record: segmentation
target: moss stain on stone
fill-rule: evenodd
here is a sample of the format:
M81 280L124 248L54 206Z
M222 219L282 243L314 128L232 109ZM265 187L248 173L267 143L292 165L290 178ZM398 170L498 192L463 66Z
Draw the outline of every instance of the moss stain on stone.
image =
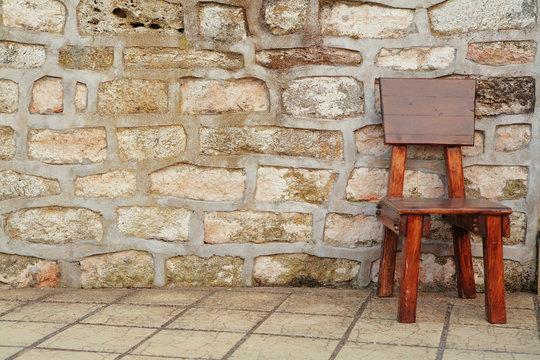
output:
M506 181L505 185L502 190L502 196L499 200L510 200L524 198L527 192L527 186L524 180L520 179L513 179Z

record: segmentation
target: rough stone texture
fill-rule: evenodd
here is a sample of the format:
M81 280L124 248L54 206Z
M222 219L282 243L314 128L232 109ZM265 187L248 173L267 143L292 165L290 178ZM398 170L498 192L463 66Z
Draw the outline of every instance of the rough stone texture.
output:
M75 99L75 109L77 113L83 112L85 111L87 107L88 97L88 90L86 84L78 82L76 84L74 99Z
M230 52L221 52L209 50L197 50L193 49L185 50L177 48L161 47L129 47L123 50L123 60L127 69L162 69L179 68L183 69L198 68L221 68L227 70L237 70L243 67L243 58L242 54Z
M66 13L66 8L62 2L54 0L34 0L30 1L24 0L2 0L2 25L10 27L20 28L33 31L43 31L55 33L62 33L64 28Z
M345 284L351 284L358 275L360 268L360 264L352 260L329 258L322 258L305 254L279 254L281 255L260 256L255 259L253 275L253 279L256 283L264 286L271 285L310 286L323 286Z
M493 0L482 2L467 0L452 0L433 7L428 10L430 25L433 32L439 35L450 35L478 31L489 30L493 31L515 29L523 29L534 25L536 21L536 5L534 0Z
M506 290L511 291L528 291L534 280L534 274L531 279L528 277L523 265L518 262L510 260L504 260L504 281ZM477 287L480 291L484 290L484 266L482 258L473 257L473 268L475 275L475 282Z
M368 125L359 129L354 132L354 138L356 147L359 154L364 155L385 156L389 154L390 146L384 145L384 136L383 129L382 125Z
M116 132L119 157L123 160L128 160L145 161L157 159L164 159L178 157L184 152L186 145L186 136L183 126L172 126L137 127L133 128L118 128Z
M406 170L405 172L403 193L405 197L412 197L435 198L444 196L445 192L445 186L443 183L440 175L436 174L419 171Z
M321 31L323 35L340 36L348 36L354 38L397 38L405 36L412 31L411 27L413 23L414 10L392 8L378 5L347 2L341 1L324 1L321 5L320 16Z
M6 41L0 41L0 67L15 68L21 69L30 68L36 68L41 66L44 64L46 57L46 53L45 46L41 45L29 44Z
M244 78L236 80L213 80L191 79L183 79L180 86L181 104L181 111L192 114L211 114L260 111L266 111L270 108L268 90L265 83L259 79L251 78Z
M320 77L313 77L299 78L291 81L283 91L282 96L282 104L284 113L295 116L303 116L321 118L331 118L335 119L358 116L364 113L364 102L363 83L351 77L332 77L322 76Z
M57 195L61 193L61 189L58 180L45 178L37 176L23 174L10 170L0 171L0 201L2 200L14 198L23 198L42 197L46 196Z
M156 171L150 174L150 190L152 194L167 195L198 200L215 201L242 201L246 177L244 170L197 166L186 164L176 164Z
M455 265L453 257L441 257L428 253L421 253L420 258L419 283L419 289L426 291L443 291L456 289L456 284ZM396 285L401 283L403 264L403 252L398 252L396 259L396 264L395 281Z
M503 245L520 245L524 244L527 228L527 221L526 214L522 212L514 212L510 216L510 237L507 238L503 237ZM471 234L471 240L475 242L481 243L482 239L479 235Z
M455 48L447 46L439 47L418 47L399 49L392 49L382 48L379 52L376 59L376 65L382 67L400 71L430 71L442 69L449 67L454 63L456 52Z
M531 138L531 124L512 124L510 125L500 125L496 127L495 136L495 147L496 151L503 151L507 152L519 150L527 147L530 142Z
M15 156L16 150L15 131L11 127L7 126L0 126L0 160L11 160Z
M484 153L484 132L480 131L475 131L474 140L474 146L462 146L462 153L464 157L471 157L478 156Z
M189 223L192 211L182 208L160 207L147 207L133 206L131 207L121 207L117 209L117 222L118 230L123 234L127 236L148 239L170 241L188 241Z
M196 256L180 256L171 258L166 261L166 275L168 284L181 287L200 286L237 286L241 285L241 274L244 261L240 257L224 256L213 256L209 258L203 258Z
M109 69L113 65L114 57L114 49L111 47L93 47L71 46L65 46L59 50L59 65L64 68L69 69L86 70L97 71Z
M348 181L346 189L346 199L349 201L365 201L376 202L386 194L387 170L385 169L361 167L353 169L353 170Z
M17 112L18 108L18 84L13 81L5 79L0 79L0 113L13 113Z
M528 168L523 166L492 166L477 165L464 167L464 173L467 197L478 198L484 198L496 200L512 200L525 198L527 192L528 174Z
M233 211L231 212L213 212L205 213L204 225L205 239L205 243L213 244L230 243L251 243L284 242L288 243L299 242L309 242L311 238L312 222L312 215L300 213L280 213L245 211Z
M82 208L49 206L51 207L45 207L22 209L9 213L5 214L5 232L12 241L22 241L34 243L39 243L52 245L84 242L101 243L103 236L103 228L101 215L88 209Z
M360 52L346 49L323 47L311 46L304 48L270 49L256 51L256 63L262 66L272 69L285 69L302 66L317 65L346 66L356 66L362 64L362 57Z
M360 214L355 216L345 214L329 213L326 217L324 235L324 242L326 245L340 247L351 248L366 247L373 246L380 243L382 239L382 226L374 216L369 216Z
M476 89L476 104L475 115L482 115L517 114L524 113L531 113L534 111L535 97L535 80L531 77L489 77L478 79Z
M32 97L29 109L30 113L35 113L45 115L57 114L63 112L63 84L61 78L45 76L35 81L32 90Z
M75 196L82 197L105 197L110 198L132 196L136 190L136 170L116 170L100 174L81 177L77 176L74 182L75 192Z
M298 129L274 127L228 127L210 128L204 127L200 129L200 140L201 154L218 155L227 154L238 155L254 153L280 155L308 157L327 159L341 159L343 155L342 150L343 146L342 135L340 131L329 131Z
M533 41L497 41L493 42L485 42L469 43L466 58L474 62L486 65L497 66L515 64L524 64L533 62L535 56L537 43Z
M152 287L155 274L154 266L154 262L151 254L143 251L128 250L120 252L97 255L84 258L80 261L81 271L81 284L83 288L139 287Z
M155 0L82 0L77 7L77 15L79 27L79 33L83 35L106 34L155 34L180 35L184 33L183 13L183 9L182 5L171 1Z
M111 81L100 83L98 90L97 111L103 115L130 114L145 113L165 113L168 109L168 86L164 81L154 80L126 79L120 79Z
M337 178L337 174L335 174L330 170L325 170L298 168L272 167L268 166L259 166L257 173L257 179L255 197L256 200L273 202L284 201L296 201L314 203L325 203L329 198L334 182Z
M205 38L219 42L235 42L244 40L247 36L247 31L246 16L243 8L235 6L209 2L198 2L199 35Z
M83 128L64 131L59 131L47 129L30 129L28 133L28 155L30 159L34 159L51 164L82 164L105 161L107 153L106 149L107 147L106 133L104 128Z
M34 257L6 254L0 253L0 288L19 288L28 287L51 288L57 286L60 280L60 274L59 267L56 261L39 259Z
M265 0L263 6L263 13L264 21L270 32L275 35L285 35L295 33L302 30L305 24L307 17L307 12L309 4L309 0Z

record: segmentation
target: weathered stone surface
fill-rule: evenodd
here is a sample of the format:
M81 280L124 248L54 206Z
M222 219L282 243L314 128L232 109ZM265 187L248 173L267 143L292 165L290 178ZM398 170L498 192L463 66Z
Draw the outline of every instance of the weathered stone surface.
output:
M484 153L484 133L481 131L475 131L474 140L474 146L462 146L462 153L464 157L469 157L478 156Z
M231 169L211 167L198 166L186 164L176 164L156 171L150 174L150 179L151 183L150 188L151 193L162 195L167 195L198 200L215 201L242 201L246 177L244 170L240 169Z
M384 144L384 136L383 129L382 125L368 125L359 129L354 132L354 138L356 147L359 154L363 155L367 155L384 156L389 154L390 147Z
M297 201L313 203L325 203L329 198L334 182L337 178L337 174L333 174L331 170L322 170L314 169L259 166L257 173L257 179L255 197L256 200L273 202L284 201Z
M179 68L183 69L196 68L221 68L227 70L237 70L243 67L243 58L242 54L230 52L221 52L209 50L197 50L193 49L185 50L177 48L159 47L129 47L124 49L123 54L123 60L126 68L131 69L143 68L144 69L162 69Z
M362 63L362 57L360 52L346 49L323 47L311 46L304 48L270 49L266 50L260 50L256 52L256 63L262 66L272 69L285 69L302 66L317 65L348 66L355 66Z
M504 259L504 278L505 288L510 291L518 291L529 290L528 287L530 282L534 281L534 275L531 280L524 271L523 265L516 261L508 260ZM473 257L473 268L475 275L475 282L477 287L480 291L484 290L484 267L483 258Z
M476 89L476 115L489 115L510 114L531 113L534 111L535 97L535 80L531 77L489 77L478 79Z
M82 177L77 176L74 182L75 192L75 196L82 197L105 197L110 198L132 196L136 190L136 170L117 170L95 175L91 175Z
M452 290L456 289L455 270L455 265L453 257L448 257L438 256L428 253L421 253L420 258L419 283L419 288L423 290L439 291ZM397 284L401 283L403 265L403 252L398 252L396 259L395 283Z
M358 215L354 216L345 214L329 213L326 217L324 235L324 243L330 246L343 247L348 248L367 247L375 245L380 243L382 239L382 226L374 216Z
M160 207L149 207L133 206L131 207L121 207L117 209L117 222L118 230L123 234L127 236L148 239L171 241L188 241L189 223L192 211L182 208Z
M209 2L198 2L199 33L202 37L220 42L235 42L244 40L247 36L247 28L245 10L241 7Z
M405 175L403 193L405 197L414 197L433 198L442 197L445 193L445 188L440 175L436 174L419 171L406 170Z
M387 169L374 168L360 167L353 170L348 181L346 189L346 199L350 201L364 201L377 202L381 197L385 196L386 189L387 173Z
M0 113L13 113L17 112L18 108L18 84L13 81L5 79L0 79Z
M138 287L152 287L155 274L153 257L148 253L143 251L128 250L126 251L91 256L85 258L80 261L81 269L81 284L83 288Z
M75 109L77 113L83 112L85 111L87 107L88 97L88 90L86 84L78 82L76 84L74 99L75 99Z
M166 261L166 269L167 283L171 285L183 287L200 286L237 286L241 285L241 274L244 261L240 257L224 256L213 256L209 258L203 258L195 256L180 256L171 258Z
M97 109L98 113L105 115L148 113L165 113L168 109L168 87L166 82L157 80L124 79L112 80L114 81L102 82L99 86L98 90Z
M321 31L323 35L342 36L348 36L354 38L397 38L405 36L412 31L411 27L413 23L414 10L392 8L388 7L371 4L356 3L341 1L330 2L325 0L321 6L320 15Z
M21 28L26 30L51 32L56 33L62 33L64 28L66 13L66 8L62 2L54 0L34 0L30 1L24 0L2 0L2 22L4 26L10 27Z
M307 12L309 4L309 0L265 0L263 6L263 13L264 21L270 32L276 35L285 35L297 32L303 29L307 18Z
M156 34L179 35L184 32L183 13L183 9L182 5L171 1L155 0L81 0L77 8L77 15L79 26L79 33L82 35L90 35L103 33L116 34Z
M28 154L29 158L52 164L82 164L105 161L107 153L106 149L107 147L106 132L104 128L82 128L63 131L45 129L30 129L28 133Z
M533 63L537 44L533 41L497 41L495 42L483 42L471 43L469 44L466 58L474 62L487 65L495 66L515 64Z
M185 79L181 80L180 90L182 111L191 114L212 114L242 112L263 111L267 111L269 107L269 99L268 90L265 83L259 79L251 78L244 78L236 80L215 80Z
M0 67L15 68L36 68L42 66L46 58L46 53L45 46L41 45L29 44L6 41L0 41Z
M50 179L37 176L23 174L10 170L0 171L0 200L3 200L13 198L27 198L48 196L60 194L61 190L59 183L56 179Z
M29 109L30 113L34 113L46 115L61 113L63 112L63 84L61 78L45 76L35 81L32 90L32 97Z
M82 208L60 207L40 207L36 208L21 209L10 213L4 214L6 220L5 225L5 229L6 233L11 240L47 244L62 244L82 242L86 242L101 243L103 236L103 228L101 215L88 209Z
M525 148L530 143L531 137L531 124L512 124L510 125L500 125L496 127L495 136L495 140L496 142L495 147L496 151L503 151L507 152L519 150Z
M184 152L186 145L186 135L183 127L174 125L172 126L137 127L133 128L118 128L116 132L119 156L123 160L130 160L143 161L178 157Z
M59 50L59 65L66 69L89 70L96 71L109 69L113 65L114 57L114 49L111 47L94 47L72 46L65 46Z
M515 29L522 29L534 26L536 19L536 2L533 0L491 0L486 2L482 2L467 0L451 0L433 7L428 10L430 25L433 32L439 35L450 35L478 31L489 30L493 31Z
M441 46L439 47L418 47L399 49L392 49L382 48L379 52L376 59L376 65L382 67L400 71L430 71L443 69L448 67L454 63L456 52L455 48L447 46Z
M279 254L281 255L260 256L255 259L253 279L257 284L264 285L316 286L323 286L353 283L359 273L360 265L358 262L352 260L331 258L322 258L305 254Z
M525 198L527 192L528 174L528 168L523 166L494 166L477 165L464 167L464 173L467 197L478 198L484 198L498 200L512 200Z
M204 225L205 237L205 243L213 244L230 243L252 243L285 242L289 243L296 242L309 242L311 238L312 222L312 215L300 213L280 213L245 211L233 211L231 212L213 212L205 213Z
M436 160L440 160L444 158L443 150L442 147L437 146L421 145L415 145L411 146L408 146L407 151L407 158L413 159Z
M292 80L284 90L282 94L282 104L284 113L295 116L303 116L321 118L331 118L336 119L348 117L353 117L364 113L364 102L363 83L351 77L332 77L322 76L320 77L309 77Z
M57 286L60 280L60 273L58 264L54 261L50 260L45 260L33 257L0 253L0 281L2 288L44 287L49 288Z
M210 128L204 127L200 129L200 141L201 153L212 155L230 154L235 155L254 153L280 155L311 157L325 159L339 159L343 157L342 150L343 146L341 131L329 131L255 126L253 127L228 127Z
M16 150L15 131L11 127L7 126L0 126L0 160L11 160L15 156Z

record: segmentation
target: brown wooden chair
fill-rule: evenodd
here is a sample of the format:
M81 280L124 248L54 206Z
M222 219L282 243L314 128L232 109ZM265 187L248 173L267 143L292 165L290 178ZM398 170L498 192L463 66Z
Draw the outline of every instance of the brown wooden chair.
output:
M429 234L431 221L430 214L442 214L452 225L458 293L461 298L476 298L469 231L476 233L483 238L486 318L491 323L506 323L502 236L509 236L509 217L511 209L496 202L478 199L465 199L461 145L474 145L474 114L475 80L465 79L399 79L381 78L380 82L381 104L385 143L392 145L386 197L378 204L377 217L384 225L384 229L378 287L378 297L392 296L394 282L395 260L398 238L403 239L404 266L399 296L398 321L405 323L415 322L417 297L421 237ZM448 199L430 198L402 198L407 149L407 145L440 145L444 147L448 193Z

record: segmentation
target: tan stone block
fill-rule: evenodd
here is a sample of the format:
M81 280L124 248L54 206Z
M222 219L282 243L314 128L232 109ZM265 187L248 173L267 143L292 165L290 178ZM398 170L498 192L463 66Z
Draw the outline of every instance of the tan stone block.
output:
M271 289L273 292L266 292L242 290L235 291L225 290L218 291L213 294L201 302L199 306L206 308L210 308L246 310L266 312L270 311L278 305L287 297L287 293L274 293L275 289Z
M438 256L428 253L421 253L420 258L419 283L419 289L430 291L441 291L454 290L456 287L456 280L455 265L453 257L449 256ZM403 253L399 252L396 257L395 280L395 284L400 284L404 265L403 260Z
M247 36L247 32L246 15L244 9L240 7L216 3L206 2L208 3L201 2L197 4L198 9L199 31L199 35L205 38L220 42L235 42L244 40Z
M275 35L285 35L295 33L302 30L304 28L307 17L307 13L309 4L309 0L265 0L263 6L262 14L266 25L271 33Z
M510 237L503 237L503 245L515 245L524 244L526 239L527 225L527 219L526 214L522 212L518 212L514 211L510 216ZM479 243L483 242L481 236L475 234L471 234L471 241Z
M359 129L354 132L354 138L356 147L359 154L364 155L388 156L390 147L384 144L384 136L383 129L382 125L368 125Z
M77 82L76 85L75 93L74 97L75 101L75 109L77 113L80 113L85 111L87 107L88 97L88 92L87 85L83 83Z
M245 211L235 211L231 212L209 212L205 213L204 223L205 243L213 244L228 243L255 243L278 242L309 242L311 238L312 220L312 214L292 213L280 213Z
M193 114L214 114L244 112L255 112L268 111L270 105L268 91L266 84L261 80L253 78L243 78L235 80L214 80L192 79L182 79L180 84L181 106L182 112Z
M63 31L66 18L66 10L65 6L62 2L54 0L32 0L31 2L24 0L3 0L2 7L2 22L4 26L10 27L21 28L25 30L38 31L45 31L55 33L62 33Z
M255 331L255 333L270 334L286 336L319 337L334 339L341 339L350 324L354 319L349 317L321 315L303 314L296 314L274 313L259 327Z
M296 67L314 65L354 66L356 66L362 63L362 57L360 52L346 49L311 46L304 48L268 49L256 51L256 63L262 66L272 69L286 69Z
M493 42L482 42L470 43L468 46L467 59L477 63L493 66L497 66L515 64L533 63L537 44L533 41L495 41Z
M348 248L367 247L373 246L380 243L382 239L382 226L374 216L358 215L354 216L345 214L329 213L326 217L324 235L324 244L331 246L344 247Z
M428 173L420 171L406 170L405 172L403 194L406 197L412 197L435 198L444 196L445 192L445 187L439 174Z
M322 286L341 284L354 282L360 270L360 264L352 260L332 258L323 258L305 254L281 254L277 255L260 256L255 259L253 274L253 280L258 284L266 286L271 285L289 285L296 286L307 285L311 286L315 285Z
M18 85L16 82L6 79L0 79L0 113L13 113L17 112L18 108L18 96L19 94L18 89Z
M103 115L127 114L150 113L165 113L168 109L168 87L166 82L158 80L119 79L100 83L98 88L97 111Z
M527 193L528 168L523 166L497 166L476 165L464 167L464 173L467 197L478 198L484 198L496 200L510 200L524 198Z
M49 260L45 260L33 257L17 255L5 254L0 253L0 282L5 286L21 288L19 287L54 287L60 282L60 273L58 265L55 261Z
M441 46L439 47L428 47L396 48L392 49L386 48L382 48L377 55L375 64L380 67L401 71L433 71L447 68L454 63L456 54L456 49L448 46Z
M45 45L29 44L6 41L0 41L0 66L10 68L16 68L20 69L29 68L36 68L41 66L44 64L46 57Z
M328 201L334 182L337 177L331 170L323 170L313 169L260 166L257 172L257 179L255 197L256 200L273 202L284 201L301 201L313 203L323 203Z
M529 279L523 264L517 261L505 259L504 262L504 276L505 288L508 290L519 291L523 289L527 289L533 279ZM485 285L484 278L484 267L483 258L473 257L473 268L475 275L475 283L479 289L483 290Z
M167 283L171 285L184 287L199 286L237 286L241 285L241 274L244 261L242 258L229 256L213 256L209 258L203 258L191 255L189 256L180 256L168 259L165 264L166 270Z
M131 207L121 207L117 209L117 222L118 230L126 236L150 239L170 241L188 241L189 223L192 211L186 209L178 208L146 207L133 206Z
M346 199L349 201L367 201L376 202L386 194L387 169L361 167L353 169L348 181L346 189Z
M150 174L150 192L156 194L173 196L198 200L215 201L237 201L242 200L244 191L246 176L244 170L198 166L186 164L176 164L156 171Z
M0 160L11 160L15 156L16 150L15 131L11 127L7 126L0 126Z
M311 130L261 126L252 127L225 127L213 128L203 127L199 129L201 153L205 154L218 155L226 154L237 155L253 153L310 157L326 159L342 159L343 155L342 151L343 147L342 134L338 131Z
M503 151L507 152L519 150L525 148L530 143L531 137L531 124L512 124L508 125L500 125L496 127L495 134L495 151Z
M100 214L84 208L66 207L44 207L21 209L10 213L4 214L5 218L5 232L12 241L21 241L35 243L52 244L64 244L80 242L84 242L101 243L103 236L103 231L102 218Z
M484 152L484 132L482 131L475 131L474 138L474 146L462 146L462 153L464 157L472 157L482 155Z
M85 258L80 261L81 269L81 284L83 288L128 287L149 287L153 284L155 274L153 256L145 251L128 250L119 252L90 256Z
M180 126L173 125L171 126L135 127L129 128L117 128L116 133L119 157L123 160L147 161L158 159L166 159L180 156L185 150L187 138L184 128Z
M135 194L137 182L135 170L114 170L105 173L80 177L78 176L74 179L75 196L82 197L105 197L110 198L131 196Z
M62 79L60 78L46 76L35 81L32 90L32 97L29 109L30 113L34 113L46 115L61 113L63 112L63 86Z
M28 133L28 155L30 159L34 159L51 164L84 164L105 161L107 154L107 146L106 133L104 128L82 128L63 131L44 129L30 129Z
M58 180L23 174L10 170L0 171L0 201L2 200L14 198L24 198L39 197L57 195L61 193L61 189Z
M65 46L59 50L59 65L64 68L69 69L98 71L108 69L113 65L114 57L114 49L111 47L94 47L72 46Z

